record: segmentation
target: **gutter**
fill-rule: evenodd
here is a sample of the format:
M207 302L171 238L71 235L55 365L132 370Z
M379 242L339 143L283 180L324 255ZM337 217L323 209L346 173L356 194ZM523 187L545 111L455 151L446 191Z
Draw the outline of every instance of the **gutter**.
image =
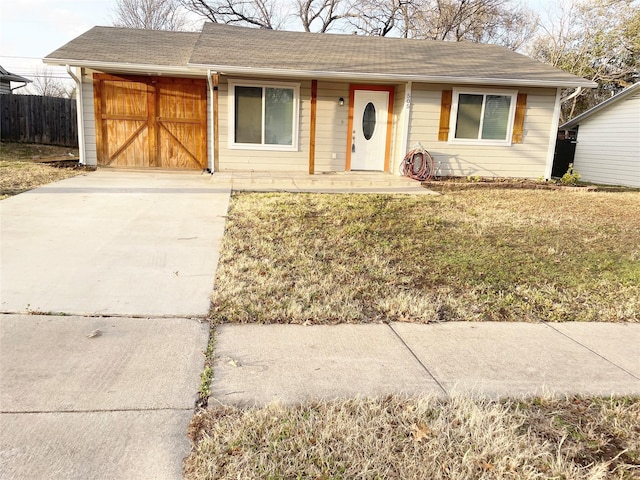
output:
M71 63L75 65L98 70L139 73L144 74L178 74L188 76L206 76L208 71L216 72L225 75L280 77L314 78L369 82L373 81L405 83L409 81L427 83L448 83L464 85L485 85L545 87L552 88L597 88L597 83L578 78L574 81L567 80L547 81L521 79L497 78L470 78L451 76L439 76L400 74L358 73L327 71L296 70L272 68L262 68L198 64L189 63L185 66L177 67L162 65L130 64L124 63L92 61L88 62L73 60L45 58L44 63L55 65L63 65Z
M146 64L135 64L112 62L90 61L80 61L72 59L64 59L44 58L43 61L46 64L63 66L71 64L71 65L103 71L113 71L121 73L128 72L151 75L162 74L179 74L189 76L203 76L206 72L206 67L199 71L183 66L178 67L174 66Z
M327 71L319 71L245 67L217 65L191 64L187 66L194 68L211 68L225 75L270 76L282 77L315 78L347 80L355 80L389 82L399 82L450 83L469 85L500 85L563 88L597 88L597 83L577 78L577 81L547 81L520 79L498 78L470 78L451 76L433 76L423 75L364 73L358 73Z
M76 83L77 89L76 98L77 114L78 136L80 164L86 165L85 148L84 116L83 105L83 91L81 78L79 78L72 72L69 64L66 64L66 71ZM82 67L80 67L80 74L82 77Z
M609 105L627 97L628 96L640 90L640 81L628 87L624 90L579 115L559 127L561 129L570 129L577 125L583 120L589 117Z

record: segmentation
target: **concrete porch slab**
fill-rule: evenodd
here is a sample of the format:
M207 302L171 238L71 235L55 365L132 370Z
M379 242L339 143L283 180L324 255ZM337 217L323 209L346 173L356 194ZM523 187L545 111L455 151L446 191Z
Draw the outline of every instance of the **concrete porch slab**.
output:
M419 195L438 194L421 186L420 182L409 178L381 172L343 172L321 173L312 175L302 172L223 172L212 175L231 179L233 191L275 192L279 191L290 192L321 193L366 193Z

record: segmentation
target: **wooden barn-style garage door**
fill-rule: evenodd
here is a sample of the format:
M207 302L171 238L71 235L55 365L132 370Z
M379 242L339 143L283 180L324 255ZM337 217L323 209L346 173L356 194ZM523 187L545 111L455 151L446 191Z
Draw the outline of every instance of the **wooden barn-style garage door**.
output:
M96 140L98 164L104 166L127 167L150 167L188 169L207 169L207 111L206 80L156 77L119 76L104 74L94 74L94 94L96 125Z

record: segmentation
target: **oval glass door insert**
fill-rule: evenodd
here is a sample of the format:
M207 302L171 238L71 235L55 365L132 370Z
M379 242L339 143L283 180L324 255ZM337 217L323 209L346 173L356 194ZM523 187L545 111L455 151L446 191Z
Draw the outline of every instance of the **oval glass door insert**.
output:
M376 123L376 112L374 104L370 101L366 106L364 110L363 116L362 123L363 134L366 140L370 140L374 134Z

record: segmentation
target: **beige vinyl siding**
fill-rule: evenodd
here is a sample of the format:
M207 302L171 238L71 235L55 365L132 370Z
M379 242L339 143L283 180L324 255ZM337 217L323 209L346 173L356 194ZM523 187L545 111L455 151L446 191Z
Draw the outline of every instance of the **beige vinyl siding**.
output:
M619 101L583 120L579 125L574 165L575 170L581 175L581 179L589 182L640 187L640 94L636 94Z
M440 85L412 84L412 106L409 133L409 146L419 142L430 152L434 159L437 176L469 176L537 178L544 175L554 110L556 89L519 88L518 93L527 93L527 103L524 126L523 143L509 146L493 146L452 144L438 140L441 97L442 90L451 90L453 85ZM473 87L459 87L468 90L473 90Z
M97 160L96 138L95 123L95 116L93 92L93 70L84 69L82 77L83 100L82 98L83 110L84 138L85 142L85 164L91 166L97 166Z
M322 81L318 81L318 90L316 108L316 133L315 172L336 172L345 171L348 134L349 90L349 84ZM344 106L339 105L339 98L344 98ZM335 153L336 159L332 158Z
M300 84L300 104L298 151L294 152L284 151L233 149L229 147L229 119L228 78L221 78L219 90L220 146L220 170L293 171L308 171L309 159L311 82L307 80L295 82ZM329 172L344 171L346 162L349 97L349 83L343 83L319 81L318 86L316 109L316 133L315 172ZM345 105L339 106L339 100L342 96ZM278 83L278 80L266 79L264 81ZM286 83L293 82L287 78Z
M298 147L298 151L282 151L259 149L239 149L229 148L229 114L228 78L221 76L219 84L219 150L220 156L219 163L220 171L241 170L268 171L308 171L309 159L310 92L311 88L311 81L296 82L292 80L260 79L260 81L278 83L299 83L300 87ZM242 80L237 77L233 77L233 80ZM252 81L257 79L246 79Z

